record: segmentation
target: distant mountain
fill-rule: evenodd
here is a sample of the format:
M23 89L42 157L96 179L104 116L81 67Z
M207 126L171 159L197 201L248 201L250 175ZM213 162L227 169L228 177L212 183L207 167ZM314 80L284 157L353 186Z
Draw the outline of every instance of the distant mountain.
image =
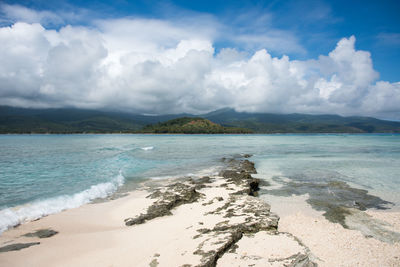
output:
M118 132L131 132L139 129L143 126L135 120L124 114L87 110L73 109L28 109L5 107L0 107L0 133L74 133L91 132L95 133Z
M400 122L381 120L370 117L344 117L337 115L318 115L296 114L281 114L259 113L255 113L237 112L232 109L221 109L201 116L224 126L230 126L247 128L251 129L255 132L262 133L400 133Z
M168 115L160 116L149 116L125 113L78 109L29 109L4 106L0 106L0 133L91 133L130 133L138 131L148 124L152 124L182 116L183 114Z
M229 133L233 134L242 133L252 133L252 131L248 129L233 127L224 127L209 120L203 118L197 117L183 117L170 120L152 125L146 126L140 131L146 133L173 133L196 134L216 134Z
M249 129L256 133L400 133L400 122L386 121L368 117L344 117L336 115L278 114L237 112L232 109L223 109L201 115L177 114L156 116L132 114L128 113L90 110L76 109L29 109L0 106L0 133L116 133L132 133L144 131L148 125L155 124L182 117L200 117L225 127L233 127Z

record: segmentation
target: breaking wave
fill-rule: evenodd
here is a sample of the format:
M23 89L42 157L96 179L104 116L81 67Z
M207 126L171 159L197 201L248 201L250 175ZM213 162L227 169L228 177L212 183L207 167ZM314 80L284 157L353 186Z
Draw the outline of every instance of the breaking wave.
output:
M118 188L124 184L125 179L121 172L111 181L94 185L87 189L78 193L71 195L66 195L33 202L23 205L11 208L7 208L0 210L0 233L1 233L9 228L25 222L33 220L52 214L60 212L64 210L78 207L88 203L97 198L104 198L115 192Z

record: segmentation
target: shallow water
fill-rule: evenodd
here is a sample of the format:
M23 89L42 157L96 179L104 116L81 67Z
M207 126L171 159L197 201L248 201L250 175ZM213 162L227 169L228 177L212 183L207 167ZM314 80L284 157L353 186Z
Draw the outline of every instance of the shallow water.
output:
M255 154L252 159L255 163L260 177L267 180L324 183L332 181L343 181L368 191L396 204L400 203L400 189L398 185L400 180L400 135L327 135L322 135L6 135L0 136L0 231L28 219L32 219L82 205L100 197L105 197L124 187L131 188L139 181L150 178L159 179L165 178L215 173L221 164L219 159L241 153Z

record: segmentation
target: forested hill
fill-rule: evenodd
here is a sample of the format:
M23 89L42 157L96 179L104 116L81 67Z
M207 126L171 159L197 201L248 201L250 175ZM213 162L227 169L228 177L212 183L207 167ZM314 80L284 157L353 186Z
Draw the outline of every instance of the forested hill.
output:
M334 115L284 114L258 113L237 112L232 109L222 109L201 116L217 123L226 126L244 127L252 130L258 133L400 133L400 122L383 120L370 117L356 117L358 116L345 117Z
M183 117L181 118L173 119L166 122L158 123L154 125L149 125L143 128L140 132L149 133L173 133L196 134L216 134L229 133L233 134L244 133L252 133L252 131L248 129L233 127L224 127L209 120L197 117Z
M237 112L232 109L223 109L201 115L181 114L150 116L119 112L73 109L29 109L0 106L0 133L121 133L149 132L150 128L146 126L165 122L169 120L184 117L203 118L223 127L230 127L250 129L253 133L400 133L400 122L381 120L369 117L344 117L336 115L281 114L253 113Z

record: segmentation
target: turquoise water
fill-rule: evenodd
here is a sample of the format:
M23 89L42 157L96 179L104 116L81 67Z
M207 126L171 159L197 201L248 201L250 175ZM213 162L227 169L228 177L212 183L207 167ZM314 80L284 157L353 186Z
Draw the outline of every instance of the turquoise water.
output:
M0 140L0 232L11 226L26 220L33 219L69 208L77 207L100 197L106 197L119 189L149 178L161 179L167 177L175 177L216 173L220 164L219 159L241 153L255 154L253 158L261 178L270 179L277 177L301 181L318 181L341 180L358 187L363 188L392 202L400 203L400 135L1 135Z

